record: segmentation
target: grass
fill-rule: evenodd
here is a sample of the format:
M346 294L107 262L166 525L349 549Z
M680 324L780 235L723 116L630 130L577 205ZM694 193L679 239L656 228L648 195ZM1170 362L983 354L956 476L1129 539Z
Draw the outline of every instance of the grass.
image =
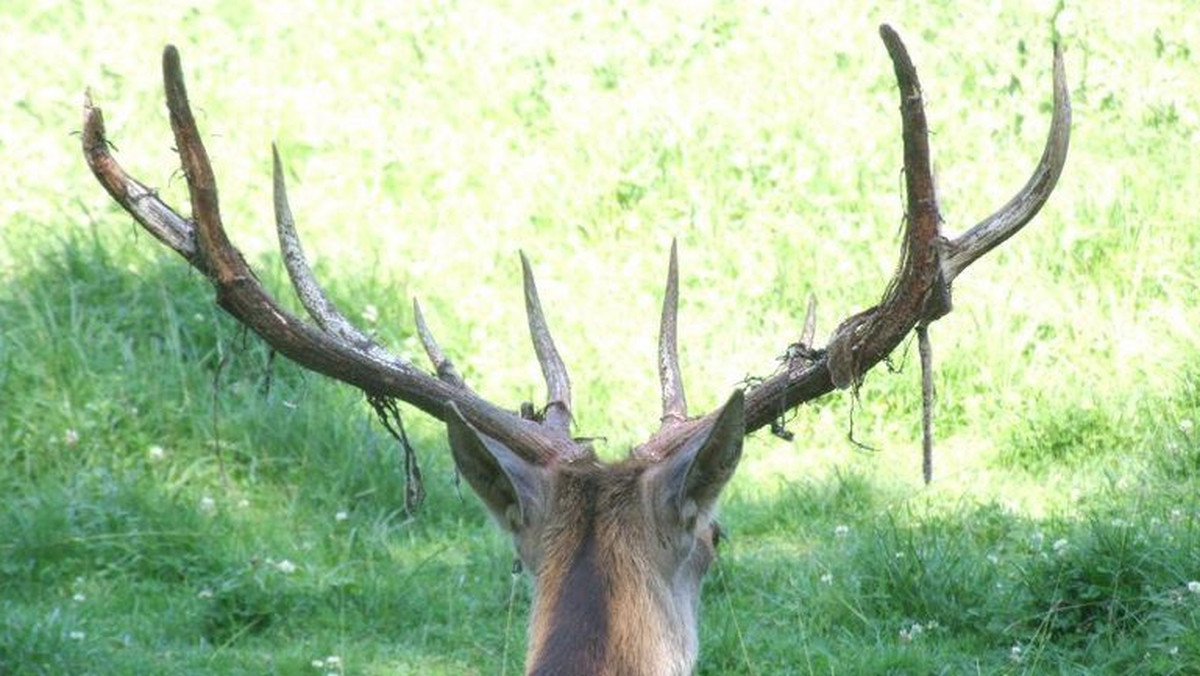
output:
M737 3L356 5L228 0L140 9L127 2L5 3L1 9L0 156L0 371L0 674L519 674L530 589L510 575L511 552L469 492L459 498L440 426L415 412L404 418L425 468L430 498L416 519L403 512L402 456L356 393L276 360L214 307L206 284L129 223L88 174L77 148L81 92L91 87L124 164L178 205L185 202L163 110L157 56L166 41L179 45L233 235L273 289L285 290L269 228L268 143L279 140L290 175L293 206L321 277L344 308L399 352L417 353L407 299L419 295L441 343L483 394L510 405L542 394L524 329L515 249L532 255L548 317L576 382L579 434L603 437L602 453L615 458L656 425L655 328L669 240L679 237L682 263L681 353L693 408L711 407L748 375L765 375L796 330L806 295L819 297L819 333L877 298L894 264L900 203L898 119L890 68L874 30L884 20L902 30L924 81L947 232L957 232L1005 201L1031 170L1048 124L1050 39L1065 42L1076 122L1067 170L1052 201L1032 226L956 283L956 311L933 327L938 388L936 482L920 486L917 356L895 355L900 373L872 373L856 404L844 393L804 407L790 425L795 442L756 436L724 501L723 522L733 537L705 588L699 674L1200 674L1200 496L1200 275L1200 229L1186 188L1199 173L1198 24L1171 2L1102 7L1066 2L936 4L916 12L889 3L816 6ZM846 440L851 415L856 438L878 449L866 452Z

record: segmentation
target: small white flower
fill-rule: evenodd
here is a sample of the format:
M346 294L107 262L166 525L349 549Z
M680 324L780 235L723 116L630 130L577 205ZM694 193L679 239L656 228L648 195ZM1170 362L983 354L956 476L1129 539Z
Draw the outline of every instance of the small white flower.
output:
M1172 646L1167 651L1169 655L1174 656L1178 655L1179 651L1179 647L1177 646Z
M205 496L201 498L199 506L202 512L210 513L216 510L216 501L210 496Z
M297 570L297 566L289 560L285 559L275 564L276 568L281 572L285 574L289 574L293 573Z
M1184 419L1179 422L1179 429L1186 433L1192 431L1194 425L1192 420L1188 419Z
M80 440L80 436L77 430L70 428L65 431L63 437L64 442L68 447L72 447L78 444Z
M894 558L898 560L900 559L904 559L906 555L905 554L904 552L897 552L894 554Z
M151 445L148 450L148 455L151 461L157 461L162 460L165 456L165 451L163 447L158 445Z
M250 505L249 499L243 498L237 502L237 507L243 509L248 508Z
M1180 508L1175 508L1170 511L1170 517L1172 521L1180 521L1183 517L1183 512Z
M821 582L828 585L832 584L834 577L832 573L826 572L820 578Z
M834 530L835 537L846 537L849 533L850 528L846 525L838 525Z
M1021 662L1023 655L1023 648L1019 645L1013 645L1010 650L1010 659L1015 662Z
M1053 548L1054 552L1061 555L1065 553L1069 545L1068 539L1057 539L1053 544Z
M212 590L208 588L204 588L198 592L197 597L201 599L209 599L213 598L214 594Z
M1000 560L999 556L993 553L989 553L987 556L987 559L991 564L996 565L998 564Z
M86 633L82 631L75 630L68 633L70 639L78 641L86 638Z
M325 662L326 666L331 667L335 667L341 664L340 656L335 655L331 655L326 658Z
M81 593L75 593L72 598L72 600L80 603L86 601L87 598L85 594Z
M378 308L372 304L367 304L362 311L362 318L368 323L373 324L378 321Z
M1188 591L1194 594L1200 594L1200 581L1192 580L1187 583L1187 587Z
M323 669L325 665L324 666L324 661L320 659L316 659L311 662L312 667L319 669Z
M347 511L343 510L338 510L335 515L335 522L341 522L345 521L349 519L349 515Z

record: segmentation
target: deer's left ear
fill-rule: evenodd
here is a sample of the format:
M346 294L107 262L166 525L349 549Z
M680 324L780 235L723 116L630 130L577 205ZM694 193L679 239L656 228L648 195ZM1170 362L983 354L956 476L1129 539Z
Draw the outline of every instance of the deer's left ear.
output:
M700 513L710 513L724 487L733 475L741 456L745 431L743 391L737 389L721 409L710 426L696 435L683 447L651 472L649 477L651 494L667 517L676 519L689 529Z

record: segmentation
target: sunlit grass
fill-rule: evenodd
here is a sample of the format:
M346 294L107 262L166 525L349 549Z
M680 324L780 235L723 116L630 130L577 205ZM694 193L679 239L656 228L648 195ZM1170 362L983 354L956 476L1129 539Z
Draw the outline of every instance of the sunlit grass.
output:
M355 393L277 360L215 309L205 283L133 226L88 175L75 136L84 89L102 106L120 161L177 205L186 202L163 106L158 58L163 43L177 43L218 176L228 228L272 289L285 291L269 221L269 143L281 144L300 230L322 279L347 313L400 353L416 355L408 299L418 295L441 342L476 389L507 406L542 396L539 374L525 335L516 249L533 258L545 307L576 386L579 435L602 437L601 453L616 458L656 427L655 330L670 240L679 238L682 265L681 354L693 410L712 407L749 376L768 375L795 332L809 292L820 300L818 334L877 299L895 263L901 201L898 119L891 70L875 30L885 20L901 29L923 78L947 232L958 232L1006 201L1031 171L1048 127L1050 40L1063 39L1076 116L1071 152L1059 190L1034 224L955 283L955 312L933 326L938 388L936 482L920 486L920 398L915 348L894 356L901 373L875 372L857 396L838 394L799 410L790 444L763 433L752 439L721 518L733 537L705 591L700 674L1188 674L1200 666L1200 490L1199 227L1188 188L1200 173L1199 24L1173 2L1097 7L1070 2L960 3L920 9L893 4L739 3L556 4L241 2L193 3L13 2L0 5L0 157L0 485L0 674L488 674L519 673L529 588L510 579L511 550L467 490L460 502L440 426L418 413L404 418L424 461L430 498L416 519L404 513L400 454Z

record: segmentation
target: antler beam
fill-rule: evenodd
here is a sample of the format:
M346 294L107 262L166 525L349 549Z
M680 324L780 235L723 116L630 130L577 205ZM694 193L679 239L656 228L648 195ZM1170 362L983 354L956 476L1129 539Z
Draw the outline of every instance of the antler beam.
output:
M308 324L285 309L263 287L239 251L231 244L222 224L215 178L189 104L178 51L169 46L163 54L163 71L170 119L188 188L194 217L186 219L160 200L155 192L127 174L110 154L101 110L86 100L83 149L90 168L112 197L128 211L144 228L208 277L217 291L217 303L280 352L305 367L353 385L372 396L392 397L409 403L445 422L452 414L450 403L482 433L503 443L526 459L543 465L581 454L581 449L567 437L481 399L452 376L436 379L384 350L338 312L314 278L301 249L287 201L281 165L275 152L275 201L277 226L289 274L302 302L318 325Z
M790 359L785 369L747 392L745 404L746 435L767 425L787 411L836 389L858 385L865 373L891 353L916 325L931 323L951 310L951 282L967 267L1028 224L1046 202L1063 170L1069 145L1071 110L1061 49L1055 46L1053 72L1053 114L1046 146L1032 177L1017 195L996 212L957 238L948 241L939 233L940 218L931 168L927 126L918 75L898 34L886 24L879 31L894 66L900 94L907 206L900 262L879 305L845 319L833 333L825 350L814 361L802 356ZM669 455L711 424L715 411L663 429L634 452L643 457L662 457Z

